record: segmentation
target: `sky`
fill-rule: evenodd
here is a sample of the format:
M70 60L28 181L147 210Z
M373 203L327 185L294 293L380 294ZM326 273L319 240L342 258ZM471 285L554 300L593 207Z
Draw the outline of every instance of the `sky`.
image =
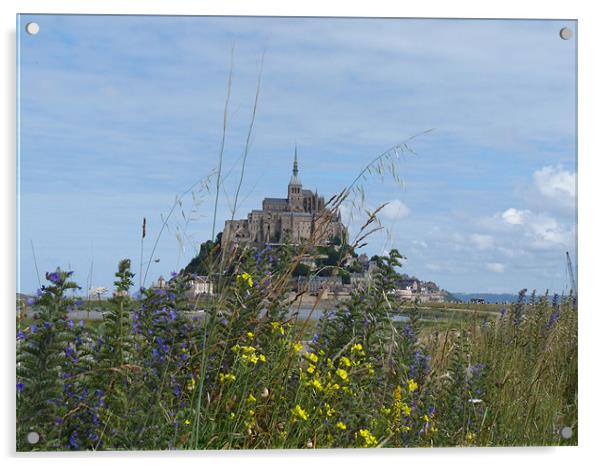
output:
M303 188L317 190L327 199L345 188L373 158L406 140L410 150L395 161L403 187L389 176L372 176L363 182L366 209L387 203L381 212L383 230L372 236L364 251L371 256L396 248L407 258L401 270L453 292L516 292L523 288L562 293L570 288L564 251L576 262L576 40L561 40L561 27L577 28L574 21L512 20L481 20L21 15L18 20L18 291L32 293L44 282L44 273L58 267L74 271L74 279L84 287L111 287L119 259L130 258L139 285L141 262L146 284L185 266L212 232L216 171L220 150L229 72L232 76L223 158L223 191L218 202L217 232L229 217L242 218L266 197L285 197L296 144ZM237 209L232 211L259 76L259 97ZM342 212L353 237L362 222L362 214L347 203ZM23 26L34 20L40 26L38 35L27 35ZM147 218L146 238L141 248L142 219Z

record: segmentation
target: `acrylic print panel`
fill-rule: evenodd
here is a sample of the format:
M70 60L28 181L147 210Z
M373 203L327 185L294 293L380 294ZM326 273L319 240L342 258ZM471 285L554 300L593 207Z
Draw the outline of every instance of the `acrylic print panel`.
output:
M18 451L323 448L576 445L577 435L576 138L576 21L37 15L18 16L18 239L16 441Z

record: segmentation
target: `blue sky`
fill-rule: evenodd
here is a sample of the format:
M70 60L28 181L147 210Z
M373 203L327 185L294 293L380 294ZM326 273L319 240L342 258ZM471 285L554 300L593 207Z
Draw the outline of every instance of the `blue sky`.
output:
M262 197L285 197L295 143L299 146L300 176L305 186L329 197L346 186L369 160L395 144L432 127L434 131L412 141L413 154L398 163L403 189L391 179L372 178L365 185L369 207L389 202L381 218L386 231L373 237L366 253L380 253L396 246L407 258L404 270L452 291L515 292L522 288L565 292L568 285L564 254L567 249L576 261L575 40L562 41L557 33L563 26L577 27L570 21L433 20L94 16L24 16L20 18L21 26L35 19L40 25L39 35L29 37L19 26L20 290L29 293L38 287L31 244L41 273L59 267L73 269L79 283L110 287L118 260L128 256L139 271L141 218L148 218L145 260L176 195L209 175L216 168L232 46L234 67L224 165L226 194L220 200L218 229L230 215L261 59L265 53L259 104L237 218L260 206ZM181 208L194 218L186 224L179 208L160 240L146 282L184 266L211 232L213 194L197 189L194 203L188 196ZM353 232L359 220L349 218L349 208L344 212Z

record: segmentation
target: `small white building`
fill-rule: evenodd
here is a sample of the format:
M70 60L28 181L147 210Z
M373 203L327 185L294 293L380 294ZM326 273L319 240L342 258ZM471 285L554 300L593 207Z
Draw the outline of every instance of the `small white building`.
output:
M208 276L197 276L189 282L190 287L187 293L188 297L192 299L196 298L203 295L213 295L214 291L213 283L210 281Z

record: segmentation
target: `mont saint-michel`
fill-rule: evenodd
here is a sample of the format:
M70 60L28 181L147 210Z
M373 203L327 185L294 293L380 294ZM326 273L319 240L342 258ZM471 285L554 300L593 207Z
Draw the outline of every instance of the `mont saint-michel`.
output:
M341 220L340 212L331 212L325 204L324 197L319 195L317 190L313 191L303 188L299 173L297 150L295 147L292 175L288 184L288 193L287 198L263 198L262 210L252 210L245 219L226 221L222 237L222 243L242 243L260 247L269 244L279 244L288 243L297 244L312 239L316 245L327 245L332 239L345 237L347 231Z

